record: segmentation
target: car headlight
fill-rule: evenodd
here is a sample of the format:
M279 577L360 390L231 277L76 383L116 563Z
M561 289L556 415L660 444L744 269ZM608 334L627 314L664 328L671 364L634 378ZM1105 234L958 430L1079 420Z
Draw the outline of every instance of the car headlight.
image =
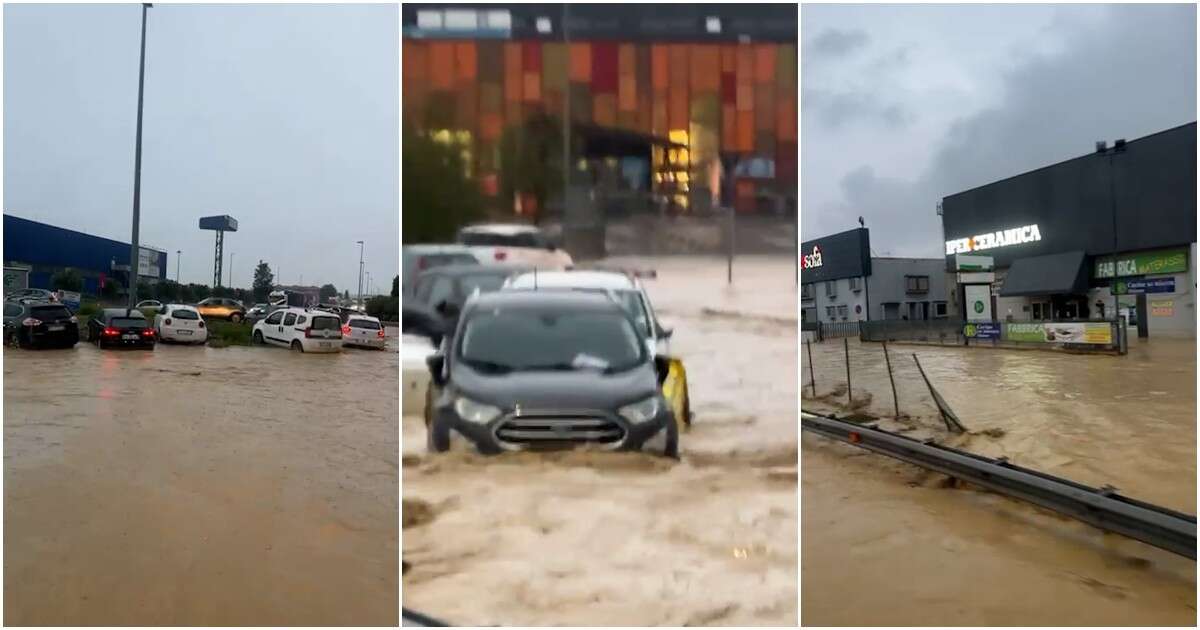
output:
M454 410L459 417L468 422L479 424L485 424L495 419L501 414L501 410L497 407L473 401L464 397L458 397L454 404Z
M655 418L659 413L661 409L660 398L656 395L646 399L623 407L618 410L619 414L631 422L637 424L647 422Z

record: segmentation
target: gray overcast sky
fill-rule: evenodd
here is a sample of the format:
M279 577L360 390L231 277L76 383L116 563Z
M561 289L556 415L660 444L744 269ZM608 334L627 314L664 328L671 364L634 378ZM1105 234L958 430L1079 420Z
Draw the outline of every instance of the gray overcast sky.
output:
M1132 139L1196 120L1196 5L805 5L801 14L802 76L802 239L811 239L855 227L860 214L871 228L872 248L879 255L940 256L944 249L936 204L944 196L1090 152L1096 140Z
M168 277L175 278L175 250L182 250L182 281L212 283L214 234L197 229L199 216L228 213L239 220L239 231L226 236L226 269L234 252L234 286L250 287L254 263L263 258L285 283L333 283L340 289L356 290L360 239L375 284L388 290L399 265L398 114L399 17L396 5L156 5L149 12L144 110L141 242L170 251ZM4 212L127 242L130 238L141 5L11 5L4 5Z

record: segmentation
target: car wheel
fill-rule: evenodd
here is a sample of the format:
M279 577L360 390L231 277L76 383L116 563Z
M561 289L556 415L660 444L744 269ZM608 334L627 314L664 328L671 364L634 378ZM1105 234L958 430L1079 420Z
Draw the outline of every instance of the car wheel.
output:
M302 353L304 352L303 345L299 340L293 340L291 347L292 350L301 352Z
M230 322L237 324L243 320L243 316L239 313L234 313L230 315Z
M264 342L263 336L261 330L254 330L252 337L252 341L254 345L262 345Z

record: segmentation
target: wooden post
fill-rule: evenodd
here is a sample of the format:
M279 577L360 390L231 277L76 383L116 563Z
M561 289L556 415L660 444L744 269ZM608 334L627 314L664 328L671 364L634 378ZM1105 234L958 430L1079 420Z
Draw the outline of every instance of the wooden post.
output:
M900 416L898 406L898 400L892 369L890 363L890 359L887 348L886 341L884 341L883 346L889 377L893 394L895 416L898 420Z
M806 338L805 343L807 349L809 366L810 368L810 383L813 397L816 398L815 379L814 369L811 351L811 343Z

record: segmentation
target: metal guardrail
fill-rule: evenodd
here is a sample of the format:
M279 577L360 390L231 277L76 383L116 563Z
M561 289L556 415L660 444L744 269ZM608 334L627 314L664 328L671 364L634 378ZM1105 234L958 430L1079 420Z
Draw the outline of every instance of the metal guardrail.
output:
M995 459L940 445L930 441L920 441L873 427L809 413L801 412L802 429L949 475L1007 496L1026 501L1085 522L1104 530L1117 533L1188 558L1196 560L1196 517L1122 496L1112 487L1095 488L1012 464L1003 458Z

